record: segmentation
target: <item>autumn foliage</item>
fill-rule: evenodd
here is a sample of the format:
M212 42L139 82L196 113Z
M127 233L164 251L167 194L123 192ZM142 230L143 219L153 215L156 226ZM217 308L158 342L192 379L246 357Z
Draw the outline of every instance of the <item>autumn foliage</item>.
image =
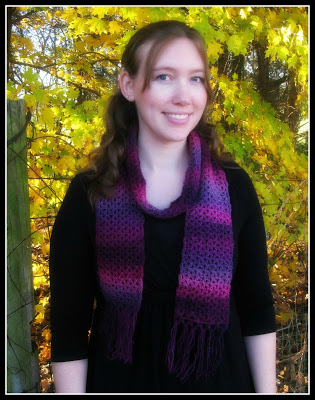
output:
M278 323L286 324L296 320L299 314L307 313L308 207L308 7L63 7L8 7L7 94L9 99L24 98L33 118L27 129L29 184L33 255L34 286L36 297L36 316L32 330L39 347L40 361L45 369L50 358L49 301L49 282L48 275L49 241L53 223L70 181L77 171L86 166L88 153L98 145L103 131L103 112L119 73L120 59L124 46L136 30L147 23L164 19L175 19L183 21L197 29L205 38L208 54L211 82L216 97L209 114L209 121L214 123L227 148L251 176L262 206L266 229L269 258L269 271L275 300ZM299 384L295 381L295 389L304 390L307 378L303 377ZM42 380L42 390L47 391L50 385L48 378ZM281 391L286 389L279 375ZM305 331L303 341L307 340Z

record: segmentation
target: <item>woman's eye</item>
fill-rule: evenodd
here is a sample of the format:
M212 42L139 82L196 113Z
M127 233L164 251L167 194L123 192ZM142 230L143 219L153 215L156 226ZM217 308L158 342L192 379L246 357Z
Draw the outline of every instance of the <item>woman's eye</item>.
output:
M160 74L162 75L158 75L156 79L158 80L165 81L169 80L169 77L165 74Z
M205 79L202 77L201 77L195 76L197 77L192 77L192 80L197 83L203 83Z

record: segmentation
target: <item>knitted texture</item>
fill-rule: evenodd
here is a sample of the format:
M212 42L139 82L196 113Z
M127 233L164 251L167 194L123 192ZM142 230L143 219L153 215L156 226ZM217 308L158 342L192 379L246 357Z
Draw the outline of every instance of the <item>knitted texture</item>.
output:
M229 299L233 260L233 238L230 201L227 182L224 171L212 160L206 142L193 131L188 138L190 158L181 196L166 209L160 211L146 201L146 184L141 171L137 147L137 130L133 129L128 136L126 162L113 198L100 197L96 204L96 236L97 258L99 281L106 305L104 327L105 340L107 344L107 356L112 359L118 358L127 362L132 362L133 335L142 299L144 260L144 212L159 218L170 218L185 212L185 230L179 278L176 294L174 317L167 350L166 361L169 372L175 374L182 382L191 377L195 379L205 378L214 373L222 357L223 345L223 334L227 327L229 318Z

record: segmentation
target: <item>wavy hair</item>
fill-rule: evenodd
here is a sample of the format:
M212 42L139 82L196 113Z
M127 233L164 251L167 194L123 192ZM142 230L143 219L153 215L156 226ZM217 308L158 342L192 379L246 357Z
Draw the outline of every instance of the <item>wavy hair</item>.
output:
M207 106L201 119L194 130L207 141L213 158L218 162L230 160L230 154L225 151L222 143L219 139L214 126L207 123L207 113L213 101L213 94L209 80L209 72L207 54L204 41L200 33L182 22L171 20L152 23L141 28L131 37L123 53L121 61L122 69L126 70L133 79L137 75L140 65L139 48L146 43L152 43L146 59L143 92L150 83L152 71L157 60L162 51L170 41L180 38L188 38L195 44L205 65L205 86L207 94ZM91 183L89 190L89 198L92 206L98 194L109 196L113 195L113 190L120 177L120 168L125 158L126 146L126 139L131 126L138 124L138 118L136 104L127 100L122 94L118 82L113 94L109 99L104 115L105 133L102 135L100 145L89 154L89 167Z

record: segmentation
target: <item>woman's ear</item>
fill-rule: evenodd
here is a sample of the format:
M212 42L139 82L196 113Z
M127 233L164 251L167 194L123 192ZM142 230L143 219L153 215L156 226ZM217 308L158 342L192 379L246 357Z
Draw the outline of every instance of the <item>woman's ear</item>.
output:
M124 97L129 101L133 102L134 100L133 84L133 80L130 76L128 72L124 70L121 71L119 81L120 89Z

